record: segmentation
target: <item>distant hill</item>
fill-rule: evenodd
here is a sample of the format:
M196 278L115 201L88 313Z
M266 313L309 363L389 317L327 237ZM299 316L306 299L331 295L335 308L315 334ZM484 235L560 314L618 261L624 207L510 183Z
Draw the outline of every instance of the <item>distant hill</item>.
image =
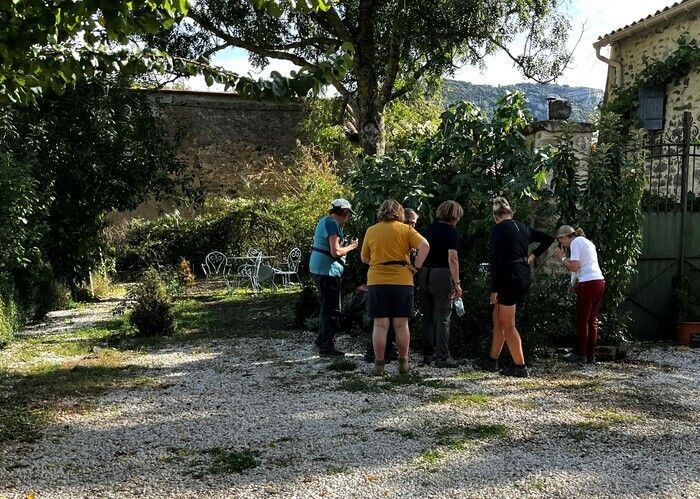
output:
M588 122L592 120L598 105L602 101L604 92L598 89L587 87L574 87L566 85L521 83L521 84L497 86L472 84L467 82L445 79L443 87L443 96L448 105L465 100L472 102L488 115L492 114L497 99L509 92L522 91L528 101L530 109L537 120L546 120L548 115L547 97L553 96L563 98L571 102L572 106L572 121L579 121Z

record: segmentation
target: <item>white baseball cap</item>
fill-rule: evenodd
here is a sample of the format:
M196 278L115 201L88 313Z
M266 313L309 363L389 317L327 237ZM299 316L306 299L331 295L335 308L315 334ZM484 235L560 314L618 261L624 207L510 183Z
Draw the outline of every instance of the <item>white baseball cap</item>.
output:
M333 208L347 209L351 212L349 213L355 214L351 207L351 203L346 199L344 198L340 198L332 201L331 204Z

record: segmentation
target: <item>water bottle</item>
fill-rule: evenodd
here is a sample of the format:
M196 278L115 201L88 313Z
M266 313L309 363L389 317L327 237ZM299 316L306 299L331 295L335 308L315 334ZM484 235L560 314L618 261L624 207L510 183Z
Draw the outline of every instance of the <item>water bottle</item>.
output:
M462 300L461 298L457 298L453 300L453 305L456 312L459 317L463 316L465 313L464 305Z

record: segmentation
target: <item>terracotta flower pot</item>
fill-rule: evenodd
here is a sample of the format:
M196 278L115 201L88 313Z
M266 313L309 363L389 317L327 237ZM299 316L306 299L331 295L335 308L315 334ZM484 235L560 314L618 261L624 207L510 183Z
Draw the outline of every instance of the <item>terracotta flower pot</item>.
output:
M678 321L677 324L677 343L680 345L690 346L691 340L692 335L700 335L700 322L692 322Z

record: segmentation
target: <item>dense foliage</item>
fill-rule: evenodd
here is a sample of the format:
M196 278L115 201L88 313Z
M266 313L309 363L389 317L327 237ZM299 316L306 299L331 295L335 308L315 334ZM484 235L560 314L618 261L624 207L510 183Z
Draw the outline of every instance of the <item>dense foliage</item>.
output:
M151 105L146 96L129 90L127 82L119 78L83 80L73 90L60 95L46 95L35 104L22 107L8 106L1 108L0 163L3 173L0 179L0 268L1 280L0 300L15 313L3 313L4 317L12 317L16 327L20 320L41 316L51 309L63 291L62 283L71 287L76 298L80 283L87 280L89 271L101 261L100 233L107 213L115 209L129 210L149 197L175 193L185 180L184 167L174 156L174 139L166 131L161 117Z
M178 18L187 11L187 0L128 0L59 1L41 2L29 0L0 1L0 103L19 103L34 102L47 88L59 94L80 80L98 73L135 70L150 58L161 55L135 46L127 46L128 36L171 27Z

